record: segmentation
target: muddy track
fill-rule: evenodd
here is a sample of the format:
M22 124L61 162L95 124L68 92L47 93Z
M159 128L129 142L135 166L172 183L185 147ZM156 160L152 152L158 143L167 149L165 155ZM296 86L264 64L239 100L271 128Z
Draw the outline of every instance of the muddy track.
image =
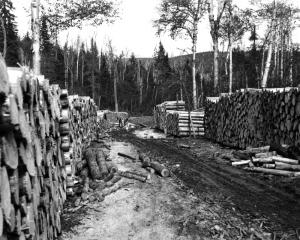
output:
M213 154L204 150L200 156L196 156L189 150L178 149L174 143L166 143L161 140L145 139L139 139L131 133L125 132L113 132L112 136L119 140L130 142L145 151L149 151L157 156L162 156L161 160L170 165L180 164L180 169L173 171L176 177L180 179L185 185L201 196L220 202L225 208L232 209L233 207L247 219L255 219L267 219L265 223L271 230L275 231L297 229L300 227L300 198L295 194L285 189L276 182L262 179L260 175L247 172L241 169L231 167L223 162L207 158Z

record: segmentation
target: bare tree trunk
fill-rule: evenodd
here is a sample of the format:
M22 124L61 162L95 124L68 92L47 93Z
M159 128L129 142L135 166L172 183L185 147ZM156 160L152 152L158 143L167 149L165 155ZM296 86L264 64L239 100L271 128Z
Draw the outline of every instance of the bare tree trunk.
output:
M291 29L289 32L289 49L290 53L289 56L290 54L289 64L290 62L289 67L289 81L292 87L293 85L293 45L292 38Z
M276 0L274 0L273 16L272 17L270 29L271 32L270 35L268 50L268 53L266 62L263 76L262 80L261 87L264 88L267 86L267 82L269 74L270 67L272 58L272 53L274 40L276 28L275 19L276 21Z
M65 72L64 73L64 85L66 86L64 86L67 90L68 88L68 74L69 64L68 51L67 46L64 50L64 66L65 64L64 68Z
M262 80L261 87L264 88L267 86L267 82L270 68L272 56L273 45L271 41L269 44L268 51L268 53L265 66L264 71L264 72Z
M213 42L214 58L214 88L216 92L219 90L217 90L219 86L217 85L219 85L218 80L218 73L219 75L218 66L218 38L216 37L214 37Z
M232 91L232 80L233 70L232 55L232 41L231 32L229 35L229 92L231 95Z
M138 59L137 74L137 80L139 87L139 103L140 107L142 105L143 97L143 82L141 76L140 62Z
M282 84L284 76L284 40L281 32L280 41L281 46L280 59L280 76L281 84Z
M196 48L197 38L196 34L194 36L192 50L192 74L193 90L193 108L196 109L197 109L197 93L196 76Z
M114 78L113 76L114 80L114 98L115 106L115 110L116 112L120 111L118 109L118 104L117 89L117 74L118 74L117 70L117 66L115 63L114 70Z
M33 70L36 75L40 75L40 67L41 69L40 62L40 22L39 15L40 1L38 0L32 0L31 8L32 20L32 27L33 47Z
M3 33L3 57L5 60L7 49L7 38L5 26L3 18L0 16L1 26Z

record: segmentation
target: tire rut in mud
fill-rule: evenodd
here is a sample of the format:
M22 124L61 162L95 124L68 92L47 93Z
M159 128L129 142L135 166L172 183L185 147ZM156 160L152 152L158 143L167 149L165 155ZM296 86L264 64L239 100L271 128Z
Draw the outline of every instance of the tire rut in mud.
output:
M196 157L188 150L178 149L173 143L165 143L161 140L143 139L139 139L129 132L121 132L113 132L113 137L119 140L127 141L139 147L144 151L149 151L156 156L162 156L161 160L166 162L170 165L176 164L180 164L180 170L173 171L176 177L180 179L186 186L192 189L196 193L202 195L208 195L211 200L218 201L225 207L230 208L234 207L245 216L253 218L268 218L266 225L275 231L279 228L283 230L296 229L300 227L300 200L298 196L285 190L274 184L264 180L261 180L257 174L250 173L238 168L234 168L223 163L220 163L214 159L209 159L206 157L213 154L204 154L205 156ZM230 199L230 201L224 201L224 199ZM219 198L222 194L222 199Z

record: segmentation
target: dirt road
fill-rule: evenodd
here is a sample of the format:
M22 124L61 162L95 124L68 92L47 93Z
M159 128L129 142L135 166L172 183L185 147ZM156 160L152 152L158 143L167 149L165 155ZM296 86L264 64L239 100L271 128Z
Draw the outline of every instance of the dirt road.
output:
M215 158L218 152L231 151L204 139L190 139L160 138L156 139L152 138L144 139L135 135L132 131L119 130L111 132L112 140L112 154L120 150L136 153L137 149L147 153L153 158L167 165L172 172L172 177L165 179L151 174L151 180L146 183L137 182L133 180L122 180L125 186L99 203L89 204L76 213L66 211L63 220L66 224L62 239L185 239L299 239L300 220L299 179L291 179L266 176L247 172L242 169L232 167L225 161ZM114 160L120 168L143 172L140 163L129 160L113 155ZM178 144L191 145L190 149L178 149ZM146 136L151 131L146 128ZM72 220L68 225L68 219Z

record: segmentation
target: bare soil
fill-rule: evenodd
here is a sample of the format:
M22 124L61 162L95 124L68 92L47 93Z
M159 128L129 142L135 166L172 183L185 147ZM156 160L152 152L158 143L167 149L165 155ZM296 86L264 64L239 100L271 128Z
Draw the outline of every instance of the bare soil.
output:
M103 202L88 203L77 211L72 212L73 206L72 198L67 202L63 218L63 232L62 239L183 239L300 239L300 180L252 173L239 168L233 167L227 162L217 157L219 153L228 152L232 150L202 138L156 138L156 133L147 128L139 129L140 135L133 131L115 130L111 132L111 157L121 170L129 170L149 174L141 167L141 163L119 157L116 152L121 152L136 155L138 150L148 153L150 157L166 165L171 172L171 178L162 178L155 174L151 175L149 180L145 183L127 179L121 179L119 190L105 198ZM144 125L152 125L151 118L134 118L132 122L136 124L140 121ZM187 149L180 147L181 143L191 147ZM144 135L140 133L144 131Z

